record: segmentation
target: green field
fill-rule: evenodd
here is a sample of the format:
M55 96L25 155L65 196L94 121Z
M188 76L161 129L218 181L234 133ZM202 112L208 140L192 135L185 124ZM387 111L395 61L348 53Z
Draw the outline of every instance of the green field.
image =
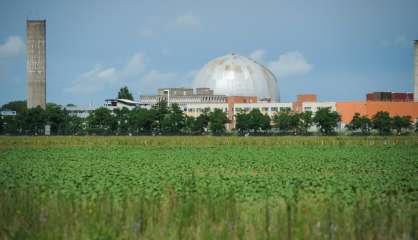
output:
M223 239L418 239L418 137L382 137L375 137L184 137L0 137L0 239Z

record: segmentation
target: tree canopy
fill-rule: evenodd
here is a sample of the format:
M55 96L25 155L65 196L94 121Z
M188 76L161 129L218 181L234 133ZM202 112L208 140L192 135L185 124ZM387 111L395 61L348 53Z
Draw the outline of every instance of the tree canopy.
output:
M332 134L337 126L339 121L341 120L341 116L336 112L327 107L328 108L321 108L317 110L313 119L313 121L320 130L320 131L323 135L327 135Z
M119 90L117 98L119 99L123 99L134 100L133 96L130 92L127 86L122 87L120 90Z

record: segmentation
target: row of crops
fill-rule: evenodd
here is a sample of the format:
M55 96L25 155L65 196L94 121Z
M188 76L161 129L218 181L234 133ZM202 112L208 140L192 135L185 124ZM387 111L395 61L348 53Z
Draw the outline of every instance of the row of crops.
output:
M418 143L416 137L364 138L337 137L299 138L277 138L261 137L253 138L195 137L191 138L169 137L141 137L87 138L65 137L16 138L4 137L0 140L0 227L0 238L69 239L159 239L163 238L178 239L325 239L370 239L415 239L418 227Z

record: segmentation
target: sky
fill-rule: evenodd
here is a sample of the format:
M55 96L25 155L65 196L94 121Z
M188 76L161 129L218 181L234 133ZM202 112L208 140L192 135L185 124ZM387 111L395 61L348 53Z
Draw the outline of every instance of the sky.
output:
M380 91L392 91L413 92L413 40L418 39L418 0L314 0L310 1L288 0L257 1L235 0L188 1L138 0L117 1L99 0L74 0L70 1L48 0L2 0L0 7L0 105L15 100L26 99L26 19L47 19L46 43L47 47L47 101L65 105L71 103L78 105L101 105L105 99L115 98L119 89L126 85L137 100L141 94L155 94L157 87L191 87L196 73L210 60L231 53L235 53L253 58L268 67L278 78L278 90L283 102L294 101L297 94L316 93L320 101L343 101L364 100L367 92Z

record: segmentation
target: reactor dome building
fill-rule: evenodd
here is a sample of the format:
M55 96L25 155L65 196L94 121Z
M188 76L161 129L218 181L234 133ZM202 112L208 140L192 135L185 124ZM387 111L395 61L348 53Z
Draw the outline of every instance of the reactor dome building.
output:
M249 58L232 53L212 60L205 65L198 73L193 83L194 88L209 88L213 90L215 94L220 94L228 96L256 96L259 100L266 99L273 102L280 101L277 85L277 80L273 73L267 68L261 64Z

